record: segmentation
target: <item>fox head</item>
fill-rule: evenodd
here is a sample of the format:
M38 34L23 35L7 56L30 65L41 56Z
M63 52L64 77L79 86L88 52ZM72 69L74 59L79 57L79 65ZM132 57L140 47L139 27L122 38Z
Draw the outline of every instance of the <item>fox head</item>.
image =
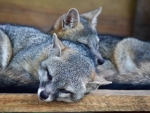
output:
M99 8L94 10L87 13L86 13L79 15L78 10L74 8L70 9L67 13L61 16L56 22L52 28L50 32L51 33L56 33L58 36L58 38L67 39L72 41L76 41L84 44L87 45L96 58L96 62L99 64L103 64L104 62L104 60L101 55L98 51L98 46L99 40L96 29L97 19L98 16L101 12L102 8L101 7Z
M38 72L39 76L40 84L38 91L38 96L40 100L48 102L54 100L68 102L74 102L80 100L84 95L85 94L91 91L96 89L98 86L111 83L112 82L107 81L102 78L99 77L94 70L89 61L84 58L86 57L80 54L76 51L67 47L61 43L61 42L54 33L53 38L53 42L52 40L53 45L46 60L42 61L39 67Z

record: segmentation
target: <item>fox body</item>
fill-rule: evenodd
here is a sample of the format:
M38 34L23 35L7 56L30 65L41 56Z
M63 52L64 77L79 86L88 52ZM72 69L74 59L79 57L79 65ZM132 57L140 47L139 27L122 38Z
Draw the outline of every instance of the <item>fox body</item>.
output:
M150 47L150 43L148 42L144 42L137 39L131 37L129 38L123 38L125 39L114 37L116 36L99 36L100 40L101 40L99 43L99 51L104 58L105 59L107 59L109 63L104 64L103 67L99 67L101 71L101 75L105 76L106 79L111 81L113 82L112 84L107 86L108 87L102 86L101 88L123 89L150 89L149 87L150 85L150 53L149 51ZM103 73L102 71L103 69Z
M67 13L61 16L56 22L50 31L51 35L52 33L56 33L60 39L65 39L70 40L75 42L79 42L86 45L90 50L92 52L96 59L96 63L99 64L103 64L104 62L103 58L102 58L100 53L98 51L98 45L99 39L98 37L96 28L97 20L98 15L101 13L102 8L101 7L99 8L89 12L85 13L79 15L78 10L74 8L70 9Z
M111 83L112 82L107 81L100 77L98 77L95 71L95 65L90 52L87 47L82 44L71 42L66 40L62 42L58 39L56 34L53 35L53 40L50 35L45 34L38 30L34 28L22 26L17 26L6 24L8 25L0 25L0 53L1 57L0 61L1 73L1 83L7 84L2 87L14 85L13 87L22 86L30 87L31 84L34 89L39 85L38 92L38 96L40 100L45 101L50 101L55 100L68 102L72 102L80 100L85 94L97 88L99 85ZM7 70L4 74L3 70ZM10 68L13 71L9 71ZM17 72L13 72L14 69Z

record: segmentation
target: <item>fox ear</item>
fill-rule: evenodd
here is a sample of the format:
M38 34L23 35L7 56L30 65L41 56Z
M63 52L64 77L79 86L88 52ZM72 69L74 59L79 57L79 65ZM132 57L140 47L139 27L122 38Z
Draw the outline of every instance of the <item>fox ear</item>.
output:
M60 41L55 33L53 35L52 44L53 48L58 50L55 51L58 51L58 56L61 56L61 51L65 48L65 44L64 46L61 41Z
M76 26L80 21L80 17L78 12L77 9L73 8L71 9L67 12L68 13L63 15L58 19L57 20L55 23L53 28L52 29L51 33L54 33L54 30L56 32L61 30L62 28L64 30L72 28Z
M104 78L99 76L98 77L97 73L93 80L93 81L89 83L92 83L99 84L99 86L101 85L105 85L113 83L110 81L105 80Z
M62 29L67 29L75 27L80 21L80 17L78 12L77 9L73 8L72 9L71 8L65 16L64 14L64 19L62 21Z
M88 83L86 87L87 89L86 88L86 93L90 92L97 89L99 86L104 85L110 84L113 82L109 81L108 81L101 77L97 75L97 73L93 71L93 73L91 77L92 81Z
M85 18L90 22L91 26L95 29L95 28L97 24L97 18L101 12L102 11L102 7L100 7L96 9L87 13L84 13L80 15Z

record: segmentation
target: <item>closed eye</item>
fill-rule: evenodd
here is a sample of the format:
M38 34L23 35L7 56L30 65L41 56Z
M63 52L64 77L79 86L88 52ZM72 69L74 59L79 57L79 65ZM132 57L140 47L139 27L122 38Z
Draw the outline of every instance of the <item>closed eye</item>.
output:
M52 77L48 70L49 69L46 69L47 73L47 76L50 81L52 80Z

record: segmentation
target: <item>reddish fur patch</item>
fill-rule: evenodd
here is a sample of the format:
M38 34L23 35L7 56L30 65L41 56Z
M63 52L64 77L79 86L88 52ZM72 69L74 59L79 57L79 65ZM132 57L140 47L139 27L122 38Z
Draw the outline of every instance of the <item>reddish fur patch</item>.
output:
M94 80L97 75L97 74L93 69L92 72L90 76L91 80L94 81Z
M81 31L79 30L84 29L84 25L83 27L82 23L75 24L77 25L73 28L67 29L68 30L63 30L62 27L61 22L62 24L61 20L62 22L62 19L58 19L55 24L54 27L55 25L54 29L49 33L51 34L56 33L58 37L59 38L63 38L67 36L68 36L72 37L70 36L76 32ZM60 22L59 23L59 21L60 21Z

